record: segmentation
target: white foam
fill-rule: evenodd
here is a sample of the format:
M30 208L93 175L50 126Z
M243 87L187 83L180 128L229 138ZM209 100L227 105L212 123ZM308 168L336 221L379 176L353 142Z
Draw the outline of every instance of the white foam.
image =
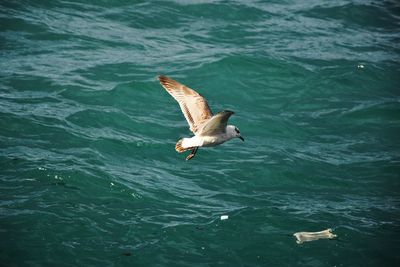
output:
M221 215L220 219L222 220L226 220L230 217L227 215Z

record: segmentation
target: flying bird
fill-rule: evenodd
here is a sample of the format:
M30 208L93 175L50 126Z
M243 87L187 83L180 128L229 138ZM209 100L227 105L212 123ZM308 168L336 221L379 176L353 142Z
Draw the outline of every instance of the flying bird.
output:
M227 124L230 117L235 112L227 110L222 111L214 115L213 114L205 98L194 90L172 79L162 75L161 74L158 78L161 84L167 91L178 103L189 125L190 129L194 134L194 137L180 139L176 144L175 148L177 152L181 153L191 149L191 153L186 157L186 161L192 159L196 154L199 147L209 147L221 144L233 138L238 138L244 141L244 139L241 135L239 130L236 126Z

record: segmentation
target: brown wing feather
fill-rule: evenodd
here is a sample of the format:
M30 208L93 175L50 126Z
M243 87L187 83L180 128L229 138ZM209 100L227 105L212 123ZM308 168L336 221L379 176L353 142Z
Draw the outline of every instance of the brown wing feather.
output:
M183 113L190 127L190 129L194 134L198 130L200 125L205 121L212 117L212 113L205 98L195 91L176 81L165 76L161 75L158 78L161 84L174 99L178 102Z

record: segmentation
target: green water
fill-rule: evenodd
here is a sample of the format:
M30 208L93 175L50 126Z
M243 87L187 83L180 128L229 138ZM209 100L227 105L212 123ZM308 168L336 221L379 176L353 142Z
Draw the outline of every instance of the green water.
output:
M400 231L400 4L396 1L96 1L6 1L0 1L0 266L400 266ZM177 104L155 79L158 74L168 75L197 90L207 98L214 113L226 109L236 111L229 122L240 128L245 142L235 139L215 148L201 148L193 160L187 162L173 149L177 140L191 134ZM301 231L319 231L331 227L338 238L298 244L292 234ZM229 220L220 220L220 215L229 215Z

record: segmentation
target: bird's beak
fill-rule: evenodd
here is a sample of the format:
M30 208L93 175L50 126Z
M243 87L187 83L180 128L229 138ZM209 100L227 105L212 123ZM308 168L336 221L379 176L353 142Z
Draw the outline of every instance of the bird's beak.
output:
M244 142L245 141L243 137L241 136L237 137L239 138Z

